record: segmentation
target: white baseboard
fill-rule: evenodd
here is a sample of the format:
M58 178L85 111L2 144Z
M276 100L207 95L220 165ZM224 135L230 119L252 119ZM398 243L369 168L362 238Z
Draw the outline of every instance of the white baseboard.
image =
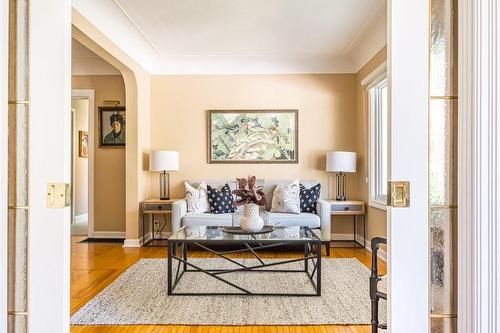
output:
M333 240L344 241L348 242L353 240L353 234L331 234L331 239ZM387 262L387 254L385 250L381 249L379 249L377 253L378 253L378 257L385 262ZM365 248L369 251L371 252L371 242L368 238L365 241ZM363 237L357 234L356 239L357 241L362 244L363 242Z
M123 246L124 247L141 247L145 242L149 241L152 237L152 233L150 232L145 235L145 236L138 239L125 239ZM161 234L162 238L167 238L171 236L173 232L162 232Z
M125 247L136 248L141 247L142 243L142 239L125 239L124 242L123 247Z
M74 223L77 223L88 222L88 213L83 213L85 214L82 214L74 216Z
M125 232L111 231L94 231L92 234L91 238L125 238L126 234Z

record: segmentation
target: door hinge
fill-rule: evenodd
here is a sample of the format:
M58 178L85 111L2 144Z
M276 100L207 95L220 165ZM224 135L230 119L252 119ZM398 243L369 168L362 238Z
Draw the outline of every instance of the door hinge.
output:
M388 188L387 205L393 207L410 207L410 181L388 181Z
M47 208L63 208L71 205L71 191L70 184L66 183L48 183L47 188Z

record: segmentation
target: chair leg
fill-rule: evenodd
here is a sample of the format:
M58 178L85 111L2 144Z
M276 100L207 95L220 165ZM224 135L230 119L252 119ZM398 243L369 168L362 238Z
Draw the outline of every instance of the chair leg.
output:
M371 310L372 311L371 316L371 324L372 328L371 332L373 333L377 333L378 331L378 323L379 325L378 318L378 300L376 299L372 299L371 302L372 303Z
M331 246L329 241L324 243L325 244L326 254L328 256L330 256L330 250Z

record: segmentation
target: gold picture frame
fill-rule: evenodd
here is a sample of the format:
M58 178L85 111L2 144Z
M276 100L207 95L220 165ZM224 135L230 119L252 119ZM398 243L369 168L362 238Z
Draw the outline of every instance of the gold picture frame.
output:
M273 164L277 163L286 164L296 164L299 160L298 121L298 109L252 109L248 110L208 110L207 120L208 142L208 164L246 164L250 163Z
M88 132L84 131L79 131L79 155L77 156L84 158L88 158L88 153L89 149L88 142L89 144L88 137Z

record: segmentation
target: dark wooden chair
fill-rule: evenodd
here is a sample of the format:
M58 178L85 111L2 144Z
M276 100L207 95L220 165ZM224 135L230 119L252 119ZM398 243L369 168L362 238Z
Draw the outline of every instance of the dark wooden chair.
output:
M371 240L372 260L370 282L371 313L371 317L372 333L377 333L379 328L382 329L387 329L387 324L383 323L379 323L379 299L387 299L387 294L383 292L379 291L378 285L381 280L378 269L378 251L380 244L386 244L388 240L384 237L376 237Z

